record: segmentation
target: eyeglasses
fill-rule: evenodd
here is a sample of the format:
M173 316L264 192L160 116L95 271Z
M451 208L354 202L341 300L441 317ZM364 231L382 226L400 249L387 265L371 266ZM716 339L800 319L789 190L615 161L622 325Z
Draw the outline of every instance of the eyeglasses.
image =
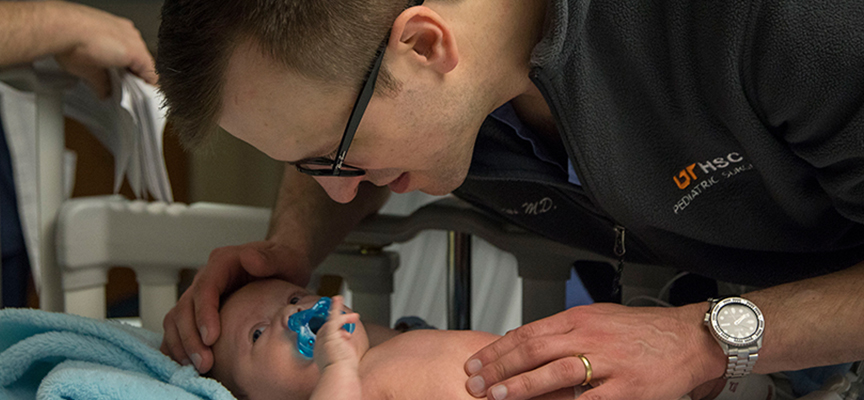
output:
M344 163L345 157L373 93L384 55L389 40L390 32L388 31L387 35L378 48L376 57L359 93L353 107L334 160L324 157L316 157L305 159L292 163L298 171L311 176L352 177L365 175L365 170ZM425 0L412 0L405 9L421 4Z

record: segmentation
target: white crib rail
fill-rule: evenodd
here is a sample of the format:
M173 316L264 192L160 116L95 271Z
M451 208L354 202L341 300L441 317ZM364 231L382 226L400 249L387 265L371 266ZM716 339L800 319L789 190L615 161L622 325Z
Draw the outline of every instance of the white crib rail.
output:
M105 318L105 296L104 287L107 282L107 270L113 266L129 266L135 271L140 287L140 303L148 305L140 310L143 323L150 329L161 327L161 319L176 301L180 269L197 267L205 263L210 252L216 247L242 243L265 237L269 210L225 205L212 205L204 203L191 206L156 202L129 201L120 196L107 196L74 199L65 202L58 217L57 232L57 258L63 272L62 279L66 312L97 318Z
M128 201L118 195L68 200L62 207L57 224L57 259L63 273L66 312L98 318L105 318L104 286L107 281L107 269L113 266L130 266L136 273L140 288L140 312L145 328L160 331L162 318L175 302L179 269L204 266L213 248L261 240L265 237L270 213L269 209L206 203L187 205ZM574 260L612 261L596 254L557 243L526 232L482 213L455 199L444 199L426 206L405 217L378 215L364 221L346 239L344 244L318 267L317 273L343 275L353 293L353 306L369 320L388 325L390 320L390 295L393 291L393 273L398 266L397 254L381 250L389 244L408 241L424 230L446 230L479 236L496 246L514 254L518 263L518 273L523 279L523 322L529 322L564 310L565 284ZM651 270L656 277L656 267L631 265L627 271ZM630 284L625 289L638 287Z
M264 239L270 214L270 209L208 203L197 203L190 205L125 200L121 195L73 199L65 202L58 217L57 228L57 259L61 268L66 312L96 318L106 318L105 289L108 269L114 266L128 266L134 270L139 284L140 317L145 328L160 332L163 317L177 300L177 287L180 269L204 266L212 249ZM389 295L393 291L392 274L398 264L397 254L376 249L341 248L328 257L318 270L319 274L343 275L354 293L354 305L369 320L388 325L390 317Z

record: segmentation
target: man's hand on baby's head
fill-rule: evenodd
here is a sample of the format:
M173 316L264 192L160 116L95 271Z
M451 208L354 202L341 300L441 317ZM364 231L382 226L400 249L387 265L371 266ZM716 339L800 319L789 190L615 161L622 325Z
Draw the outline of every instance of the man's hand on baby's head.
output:
M201 374L209 371L213 363L213 355L210 348L221 334L221 328L218 310L220 295L256 279L277 276L304 286L309 281L309 272L295 264L298 258L288 248L268 241L246 243L248 244L218 248L211 253L208 263L196 276L194 282L163 320L164 335L161 351L175 360L184 364L192 363Z
M351 334L342 328L347 323L359 323L359 315L355 312L343 314L344 300L342 296L335 296L332 300L329 317L318 333L316 339L316 349L314 353L314 359L319 368L323 372L325 368L340 367L356 369L359 365L360 356L357 349L351 342Z

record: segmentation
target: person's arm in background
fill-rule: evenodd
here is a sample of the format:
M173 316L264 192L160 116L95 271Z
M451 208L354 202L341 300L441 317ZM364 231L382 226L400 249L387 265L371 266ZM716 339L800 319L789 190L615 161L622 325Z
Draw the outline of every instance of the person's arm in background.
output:
M210 347L220 335L218 308L220 295L253 279L272 276L277 276L302 286L308 283L313 269L329 254L362 219L377 212L389 196L389 188L362 183L356 198L346 205L334 202L314 179L297 171L292 165L286 165L279 195L273 213L267 240L216 249L211 254L207 264L197 274L192 284L165 318L163 325L165 333L161 349L177 361L194 363L199 372L204 373L212 367L213 358ZM378 340L370 336L370 341L374 344Z
M44 56L54 55L58 63L69 72L84 79L102 98L110 93L110 81L106 68L115 67L126 68L152 85L157 83L153 60L139 32L129 20L92 8L72 3L54 1L36 2L0 2L0 66L5 66L30 62Z

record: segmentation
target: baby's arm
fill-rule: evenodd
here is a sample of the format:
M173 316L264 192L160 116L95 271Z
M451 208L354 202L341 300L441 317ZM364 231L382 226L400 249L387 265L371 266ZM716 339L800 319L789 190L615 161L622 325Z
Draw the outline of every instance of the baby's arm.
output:
M327 321L321 328L317 336L314 359L321 373L321 376L310 400L334 400L349 399L362 400L362 392L358 369L361 356L350 342L351 334L341 328L345 323L359 323L359 315L355 313L342 314L343 298L336 295L333 299L330 315Z

